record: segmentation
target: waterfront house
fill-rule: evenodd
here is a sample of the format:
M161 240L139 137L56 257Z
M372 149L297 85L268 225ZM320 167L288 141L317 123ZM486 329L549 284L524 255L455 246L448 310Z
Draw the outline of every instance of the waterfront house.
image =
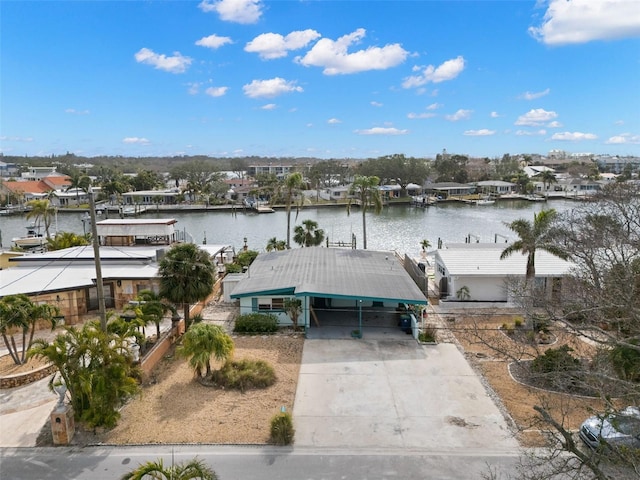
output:
M474 193L476 189L474 185L451 182L442 182L440 183L432 183L425 185L425 192L428 196L432 196L440 200L453 199L457 197L463 197Z
M264 312L275 314L281 325L292 324L283 306L287 298L299 298L302 303L302 312L297 323L306 329L331 325L339 314L347 316L350 327L360 330L375 315L381 315L386 311L395 312L400 305L413 304L423 305L427 303L427 299L392 252L315 247L265 253L259 254L244 276L234 287L229 298L240 300L240 313Z
M509 195L514 193L517 186L515 183L497 180L489 180L485 181L480 181L475 183L477 189L477 193L488 194L494 196Z
M468 243L463 244L449 244L435 252L435 286L438 290L441 301L458 302L471 308L479 302L500 303L510 307L513 300L509 284L512 279L524 280L526 270L527 256L517 252L502 260L500 258L502 252L508 245L504 243ZM536 253L535 262L536 271L535 286L544 296L551 297L559 293L562 286L562 278L568 274L573 265L571 262L563 260L539 249Z
M161 258L172 245L180 240L182 232L174 229L175 219L125 220L103 220L96 224L100 241L100 257L106 309L123 310L142 290L149 289L157 292L159 288L158 268ZM93 247L88 245L54 251L17 256L7 260L10 268L3 270L0 279L0 297L16 294L27 294L35 303L45 302L58 307L67 324L79 323L87 314L97 314L98 300L96 282L96 270ZM198 245L200 249L207 251L220 272L223 265L232 261L232 248L227 245Z

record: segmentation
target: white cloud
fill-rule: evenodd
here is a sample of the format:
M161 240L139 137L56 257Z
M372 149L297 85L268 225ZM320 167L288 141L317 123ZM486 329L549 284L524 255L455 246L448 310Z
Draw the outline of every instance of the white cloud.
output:
M258 21L262 14L262 2L259 0L203 0L198 6L203 12L214 12L218 14L221 20L231 22L243 24L252 24Z
M228 89L228 87L224 86L222 87L209 87L205 90L205 94L212 97L219 97L223 96L227 93Z
M499 112L493 111L490 113L490 117L493 118L499 118L500 116Z
M404 129L398 129L394 127L373 127L375 128L367 129L356 130L353 132L362 135L389 135L393 136L398 135L404 135L408 133L408 130Z
M414 71L422 70L420 74L407 77L403 82L402 86L407 89L421 86L430 83L438 83L456 78L465 68L465 59L461 56L459 56L454 59L447 60L437 67L430 65L426 67L414 67Z
M540 92L529 92L527 91L518 97L526 100L533 100L547 95L550 93L550 89L548 88Z
M412 119L423 119L432 118L437 116L437 114L429 112L417 113L411 112L407 114L407 118Z
M384 70L399 65L406 59L408 52L403 49L400 44L390 44L383 47L371 47L348 54L348 49L352 44L360 42L366 33L366 29L360 28L354 32L334 40L326 38L320 39L304 56L296 58L296 62L305 66L324 67L323 74L328 75L349 74L372 70Z
M553 140L572 141L593 140L598 139L596 135L590 133L574 132L564 132L560 133L556 133L550 138Z
M163 54L158 54L147 48L141 48L135 55L136 62L151 65L157 69L166 71L172 73L184 73L192 62L191 58L183 56L178 52L174 52L174 56L167 56Z
M495 134L497 132L494 130L484 129L480 129L478 130L468 130L463 133L466 136L490 136Z
M537 131L533 131L519 130L515 132L515 135L520 136L531 136L546 135L547 131L545 129L541 129Z
M540 26L529 28L529 33L540 42L550 45L559 45L584 43L596 40L607 40L640 36L640 17L637 0L550 0L543 22Z
M342 121L336 118L332 118L327 121L328 124L338 124L342 123Z
M187 92L191 95L197 95L199 92L199 88L200 90L201 83L197 82L189 82L191 83L187 83L188 88Z
M614 124L620 126L625 124L624 120L618 120L614 122Z
M87 115L91 112L88 110L78 110L71 108L67 108L69 109L65 109L65 113L79 115Z
M370 104L375 107L382 107L383 105L382 103L375 101L371 101Z
M249 84L243 86L243 90L246 96L253 98L257 98L264 97L269 98L292 92L303 92L302 87L295 85L295 82L291 81L287 81L281 78L277 77L269 80L254 80Z
M543 109L533 109L526 113L527 114L522 115L516 120L515 125L530 126L538 126L554 120L557 116L557 113L553 111L547 111Z
M446 115L445 118L450 121L456 121L468 119L470 118L472 111L472 110L459 109L459 110L454 113L455 114Z
M201 38L195 42L196 45L214 49L220 48L226 44L233 44L232 40L228 37L224 37L213 34L209 36Z
M557 121L553 121L545 125L549 128L560 128L564 125L561 122Z
M261 59L273 59L285 57L290 50L296 50L304 47L321 36L317 31L309 29L302 31L295 31L285 36L274 33L266 33L259 35L245 45L244 51L252 53L258 53Z
M628 133L625 133L611 137L604 143L609 144L640 144L640 135L635 135Z
M150 143L151 142L147 139L142 137L125 137L122 141L123 143L128 144L149 145Z
M444 105L437 103L432 103L425 108L428 110L435 110L440 108Z
M33 137L27 137L7 136L0 136L0 141L4 141L25 142L31 142L33 141Z
M266 104L261 107L260 108L264 110L273 110L277 108L277 105L273 103L268 103L270 104Z

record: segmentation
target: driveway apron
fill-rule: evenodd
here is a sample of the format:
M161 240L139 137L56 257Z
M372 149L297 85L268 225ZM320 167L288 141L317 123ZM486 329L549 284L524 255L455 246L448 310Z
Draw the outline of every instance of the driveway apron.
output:
M372 448L441 451L461 450L482 452L511 453L519 447L511 435L504 418L457 347L452 344L421 346L412 339L312 339L305 342L293 414L296 431L295 446L332 447L349 449Z

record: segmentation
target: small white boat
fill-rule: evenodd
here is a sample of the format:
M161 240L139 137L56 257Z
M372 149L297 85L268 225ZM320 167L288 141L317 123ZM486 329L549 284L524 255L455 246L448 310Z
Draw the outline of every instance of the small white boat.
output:
M40 232L40 225L31 224L26 227L27 231L26 235L22 237L17 237L12 239L12 242L17 246L24 249L28 249L40 247L44 246L47 242L47 240Z
M492 200L489 196L485 197L477 200L476 199L474 203L477 205L491 205L495 203L495 200Z

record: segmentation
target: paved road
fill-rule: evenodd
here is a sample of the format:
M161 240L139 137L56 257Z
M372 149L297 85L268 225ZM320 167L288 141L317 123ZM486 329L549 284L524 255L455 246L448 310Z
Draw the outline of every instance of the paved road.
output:
M480 479L488 471L487 463L502 473L513 472L518 458L514 456L470 455L460 452L454 454L443 452L371 450L349 451L342 449L322 449L259 447L184 446L143 446L145 447L46 448L0 449L0 478L16 480L104 480L114 480L145 462L162 458L165 463L188 461L196 457L204 461L214 469L221 480L321 480L434 479L443 480Z

